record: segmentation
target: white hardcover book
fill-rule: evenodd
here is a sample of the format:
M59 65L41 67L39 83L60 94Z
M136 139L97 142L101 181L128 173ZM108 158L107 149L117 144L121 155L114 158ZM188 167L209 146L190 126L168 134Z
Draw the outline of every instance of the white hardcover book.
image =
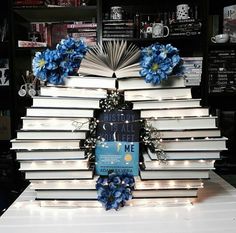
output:
M141 180L140 177L135 177L135 189L147 190L152 189L177 189L196 188L203 188L203 182L199 179L193 180L195 179L187 180L188 179L182 180Z
M199 150L204 150L202 151L211 150L226 150L226 140L228 140L224 137L220 138L214 138L198 139L192 140L188 139L170 140L162 140L161 145L164 151L180 151Z
M220 137L221 135L221 131L216 128L214 129L198 129L192 130L194 129L188 130L158 130L158 137L163 138L161 139L172 138L191 138L192 140L195 138L215 137ZM154 138L156 137L156 133L151 133L151 137Z
M171 89L160 89L140 90L133 90L125 91L124 94L125 101L134 101L153 100L158 100L171 99L169 100L178 99L190 99L192 98L191 93L191 89L189 88L175 88Z
M133 108L134 110L153 109L162 109L181 108L185 108L196 107L200 107L200 99L184 99L180 100L174 100L156 101L141 101L133 102Z
M151 83L146 83L144 79L144 78L139 77L135 78L130 78L118 79L118 89L121 90L128 90L143 89L170 88L185 87L184 82L184 78L182 77L177 77L174 76L170 77L166 80L162 81L160 85L155 85Z
M170 197L196 197L197 195L197 189L179 189L181 190L175 189L171 189L163 190L155 189L153 190L134 190L133 193L133 197L136 198L154 198L163 197L161 198Z
M37 130L39 131L29 130L22 130L17 132L17 139L56 139L86 139L86 137L87 133L84 131L55 131L45 131Z
M201 160L208 159L219 159L220 157L220 151L165 151L165 155L168 161L169 160L189 160L193 159L193 160L197 159ZM153 160L158 160L156 153L151 153L153 152L149 151L148 152L149 157Z
M94 189L95 186L96 188L96 184L97 176L96 178L94 177L93 179L89 180L47 180L47 182L44 182L44 180L34 180L30 181L31 185L30 184L30 188L35 190L48 189L53 190L62 189L62 188L66 190L75 190L80 189L78 190L85 189ZM196 186L194 182L193 185L195 185Z
M148 118L147 123L151 124L153 127L159 130L178 130L197 129L207 129L216 128L216 117L180 117L178 118L167 118L149 119Z
M85 158L85 151L76 149L74 150L52 150L26 151L18 151L16 152L16 156L17 160L23 161L24 160L57 160L62 159L60 160L67 159L81 159Z
M74 132L75 131L82 131L89 130L89 125L90 119L88 118L79 118L73 117L63 118L57 117L59 118L53 117L22 117L23 123L22 131L23 130L41 130L45 131L52 130L65 130Z
M20 164L20 169L18 170L27 171L40 171L47 170L45 171L54 170L52 171L61 170L72 170L70 171L77 170L81 170L88 169L88 159L83 159L79 160L55 160L35 161L21 161Z
M171 197L166 198L160 197L162 198L134 198L126 202L126 206L135 207L155 207L170 206L168 207L175 206L173 207L187 205L196 201L196 197L178 197L177 201L176 198L169 198ZM68 206L75 207L82 207L89 208L87 207L97 208L101 208L102 204L96 200L57 200L56 202L52 200L44 200L40 201L40 206L43 207L64 207L68 208Z
M81 189L83 190L37 190L36 197L36 199L40 200L49 199L69 200L84 199L84 200L88 199L92 200L90 199L96 200L97 198L97 191L94 189L90 190L85 190ZM95 188L95 186L93 187Z
M37 150L42 149L40 150L61 149L80 149L80 140L23 140L13 139L12 141L11 139L12 147L11 149L18 150Z
M66 199L70 200L70 199L74 200L79 199L97 199L97 191L95 190L38 190L37 193L36 199L42 200L47 199L53 199L66 200ZM197 189L169 190L159 190L155 189L157 190L138 190L140 191L135 190L132 192L133 198L143 198L174 197L185 197L189 196L192 197L197 196Z
M150 170L142 170L141 169L140 174L141 179L146 180L158 179L156 180L165 179L205 179L209 178L209 171L207 170L194 170L196 171L190 170L154 170L156 171Z
M88 109L73 109L51 108L27 108L26 113L26 115L31 117L36 116L34 117L42 116L47 117L45 116L52 117L82 117L84 118L89 117L93 117L94 115L94 110Z
M94 98L101 99L106 98L107 94L107 90L103 89L91 89L73 88L49 86L45 86L40 88L40 96L44 96L63 97L67 97L86 98Z
M69 87L84 88L91 88L89 89L95 88L112 89L116 89L116 79L111 77L89 77L73 76L69 76L69 77L65 79L65 86Z
M172 160L168 160L164 162L156 161L151 160L149 156L146 154L143 155L144 161L145 169L150 170L178 170L176 169L184 170L188 170L190 169L195 170L199 170L204 169L202 170L210 169L214 169L214 164L215 160Z
M139 190L162 189L176 189L197 188L203 188L203 184L201 180L200 179L192 180L161 180L157 181L149 180L141 180L139 176L138 176L136 177L135 178L135 190ZM30 184L30 188L35 190L35 189L39 190L43 189L58 190L56 189L74 190L89 189L93 189L96 185L97 176L93 178L95 179L89 180L47 180L47 182L44 182L44 180L34 180L30 181L31 185Z
M68 171L26 171L25 174L25 178L29 180L53 179L92 179L93 177L93 170L89 170L85 169L87 170Z
M180 57L183 59L184 63L189 63L192 62L190 63L195 62L202 62L203 58L204 57L197 56L199 57Z
M100 102L99 99L86 98L58 97L48 97L37 96L33 97L33 107L41 107L50 108L48 107L55 108L77 108L98 109L100 108L99 103Z
M166 109L148 110L141 110L141 118L152 118L159 117L157 118L166 117L180 117L199 116L208 116L209 114L209 109L207 108L186 108L184 109Z

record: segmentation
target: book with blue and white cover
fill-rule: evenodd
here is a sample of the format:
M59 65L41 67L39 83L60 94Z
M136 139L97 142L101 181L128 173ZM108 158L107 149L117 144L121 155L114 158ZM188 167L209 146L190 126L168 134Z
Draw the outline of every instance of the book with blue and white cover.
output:
M97 141L95 152L96 158L96 173L99 175L106 175L110 172L114 172L118 174L131 174L137 177L139 170L139 134L140 128L139 115L139 111L125 110L111 110L113 111L104 112L100 113L99 118L98 117L99 122L97 128L97 135L100 140Z

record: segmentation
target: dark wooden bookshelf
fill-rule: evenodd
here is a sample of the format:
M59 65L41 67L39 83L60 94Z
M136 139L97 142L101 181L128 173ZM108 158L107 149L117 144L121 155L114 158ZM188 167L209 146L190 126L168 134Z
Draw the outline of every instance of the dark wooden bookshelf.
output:
M19 8L14 8L14 12L23 18L27 21L32 22L66 22L76 20L91 20L92 17L96 17L97 10L97 6L81 6L79 7L49 7Z

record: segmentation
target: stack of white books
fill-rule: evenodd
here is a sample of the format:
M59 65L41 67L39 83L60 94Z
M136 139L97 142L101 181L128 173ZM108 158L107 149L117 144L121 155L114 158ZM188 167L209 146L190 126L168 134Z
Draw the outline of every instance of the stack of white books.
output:
M226 138L222 137L216 123L217 118L210 115L208 108L202 108L200 104L200 99L192 99L191 88L186 87L186 80L182 77L168 77L170 78L157 87L151 84L142 86L143 78L118 79L118 88L124 91L124 97L126 101L132 101L134 110L140 110L140 116L147 124L152 126L158 133L151 134L152 140L158 139L161 146L154 151L146 149L141 158L142 165L140 169L140 183L142 187L148 187L149 190L166 189L165 197L171 197L178 196L176 191L180 189L183 197L197 197L197 188L203 188L203 184L202 180L209 178L209 170L214 169L214 164L215 160L220 159L220 152L226 149ZM159 160L158 153L164 153L166 160ZM201 64L197 62L193 69L201 69ZM194 186L190 181L197 182ZM162 183L168 184L163 188ZM190 58L185 61L189 64ZM151 181L154 186L149 186ZM181 182L181 186L175 185ZM147 194L145 198L151 198ZM194 62L198 59L192 59Z
M54 86L50 85L41 87L40 95L33 97L33 104L26 112L26 116L22 118L23 122L22 127L17 133L17 138L12 140L12 149L16 150L16 155L17 159L20 163L20 170L25 173L25 178L32 181L43 180L43 184L53 181L58 188L62 179L70 182L76 180L93 181L94 173L94 168L90 163L84 143L89 134L91 119L93 119L95 110L100 109L100 100L107 97L107 89L115 89L116 79L105 79L110 81L103 84L101 77L101 82L97 82L98 78L69 77L65 86ZM51 198L56 199L53 196Z
M97 193L95 187L97 177L95 176L89 160L86 155L83 144L88 136L91 118L95 116L95 110L99 108L99 100L107 97L108 90L118 90L124 93L124 100L133 103L133 109L140 111L140 117L158 131L158 136L161 147L166 157L166 161L158 160L157 151L145 150L140 159L140 176L136 177L135 187L133 193L133 198L127 205L145 206L146 205L186 203L197 197L197 190L203 187L203 179L209 179L209 170L214 169L214 161L220 158L220 152L226 149L226 138L222 137L216 123L216 117L210 116L207 108L201 108L200 99L192 99L191 89L185 86L184 77L171 77L160 85L156 86L144 82L143 78L138 77L121 79L98 77L69 77L64 86L49 86L41 87L41 95L33 98L33 106L27 109L27 114L23 119L23 128L17 132L17 139L12 140L12 149L16 150L16 154L20 164L20 170L25 172L26 176L31 182L31 188L36 190L37 198L43 206L55 205L60 206L70 205L79 206L101 206L97 201ZM152 140L156 139L157 135L153 133Z
M201 81L202 69L202 65L203 57L183 57L183 60L184 64L183 64L185 68L184 73L185 79L185 86L199 86Z

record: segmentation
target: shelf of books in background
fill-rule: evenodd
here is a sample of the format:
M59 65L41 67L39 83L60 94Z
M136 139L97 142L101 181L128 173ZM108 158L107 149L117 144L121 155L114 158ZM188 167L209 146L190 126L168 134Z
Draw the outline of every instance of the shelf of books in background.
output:
M110 8L110 12L106 12L104 15L103 24L103 38L123 38L121 39L128 38L134 38L134 30L135 30L134 26L134 22L131 16L127 15L122 7L118 6L115 6Z
M96 44L97 38L97 24L93 18L91 21L79 21L71 23L37 23L31 22L31 30L28 34L28 41L24 41L20 40L18 42L18 47L53 47L60 42L61 38L65 38L69 36L75 39L79 39L81 38L85 41L88 46L92 46Z
M201 33L202 24L198 14L198 5L189 6L186 4L176 5L176 10L159 12L149 14L138 11L133 16L120 7L111 7L109 12L104 13L103 26L103 38L119 38L123 39L128 38L160 38L170 36L191 36L200 35ZM117 14L117 10L121 12ZM186 8L186 11L182 10ZM115 14L112 12L116 11Z
M231 93L236 91L236 49L234 48L219 48L215 49L211 49L209 52L208 61L208 68L209 88L209 92L212 93Z
M14 6L17 7L30 7L28 8L35 7L76 7L80 6L82 2L86 2L85 1L79 0L15 0L14 2Z
M39 8L37 7L46 7L46 5L50 3L50 0L15 0L14 2L14 6L17 7L22 8L26 8L30 7L29 8L35 7Z

